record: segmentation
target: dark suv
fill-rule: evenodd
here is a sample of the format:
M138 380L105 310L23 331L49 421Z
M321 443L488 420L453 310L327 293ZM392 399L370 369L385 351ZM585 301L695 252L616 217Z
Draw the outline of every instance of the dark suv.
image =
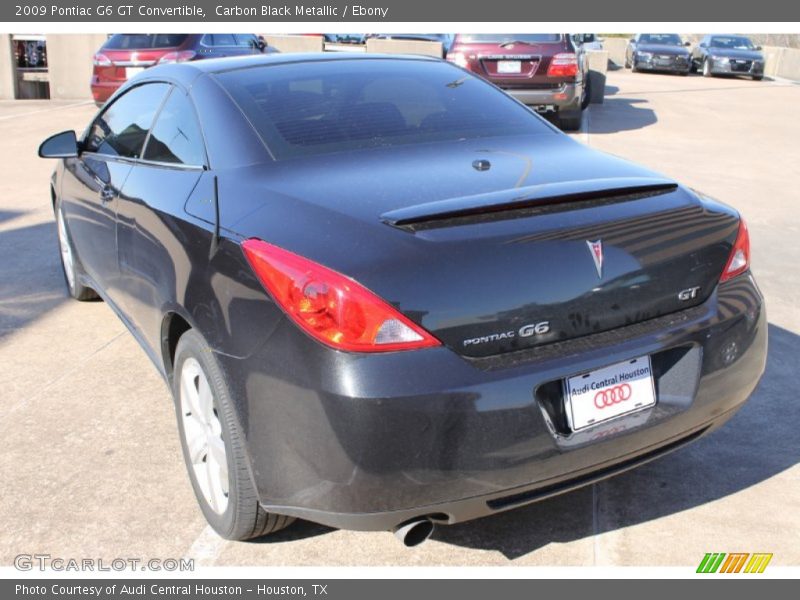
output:
M95 103L100 107L128 79L145 68L158 64L259 53L268 51L264 39L254 34L215 34L113 34L103 45L93 57L93 73L91 81L91 90Z
M589 102L587 67L582 47L568 34L457 34L447 55L447 60L481 76L505 90L520 101L535 108L540 113L555 113L562 128L569 130L579 130L582 120L582 111Z

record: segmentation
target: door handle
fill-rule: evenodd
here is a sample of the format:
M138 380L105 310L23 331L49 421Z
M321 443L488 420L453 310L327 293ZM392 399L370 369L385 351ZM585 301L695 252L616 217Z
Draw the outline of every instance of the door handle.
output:
M108 203L116 197L117 193L115 189L111 185L106 185L101 189L100 194L100 199L103 204Z

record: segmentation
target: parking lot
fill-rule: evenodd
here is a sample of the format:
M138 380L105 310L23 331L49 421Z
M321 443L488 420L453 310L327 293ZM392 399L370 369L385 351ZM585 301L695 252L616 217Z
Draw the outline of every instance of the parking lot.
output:
M638 161L738 208L749 222L753 248L753 268L768 304L770 349L766 375L749 403L725 427L688 448L616 478L538 504L477 521L438 529L429 542L406 550L391 534L336 531L303 521L278 534L250 543L225 542L209 529L196 505L181 457L170 395L148 359L114 314L102 302L80 303L66 299L62 280L47 187L53 163L36 158L36 145L50 133L72 128L82 130L94 111L93 103L1 102L0 108L0 317L1 421L0 476L4 489L0 499L0 565L10 565L17 554L45 553L63 557L191 557L203 565L541 565L696 566L706 552L774 552L773 565L800 565L800 404L796 390L800 363L800 149L800 86L789 82L673 76L609 71L605 103L591 106L583 131L572 136L584 144Z

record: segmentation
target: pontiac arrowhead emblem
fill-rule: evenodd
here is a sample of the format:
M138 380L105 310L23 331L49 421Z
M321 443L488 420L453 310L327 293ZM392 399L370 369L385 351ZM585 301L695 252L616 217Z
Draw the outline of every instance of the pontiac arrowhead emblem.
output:
M603 259L603 255L602 240L592 241L587 240L587 244L591 253L596 269L599 278L602 278Z

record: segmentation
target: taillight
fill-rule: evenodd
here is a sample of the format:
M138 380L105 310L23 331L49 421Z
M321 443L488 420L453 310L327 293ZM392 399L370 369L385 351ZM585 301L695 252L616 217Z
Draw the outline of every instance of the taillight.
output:
M578 63L577 56L573 53L558 53L551 60L547 73L548 76L557 77L576 77L578 70Z
M108 67L113 65L111 59L104 54L100 53L96 53L93 57L93 66Z
M749 269L750 263L750 244L748 228L744 220L740 219L738 234L735 242L725 267L720 278L720 283L727 281L743 273Z
M184 62L191 60L196 56L196 52L189 50L181 51L170 52L165 54L158 60L158 64L166 64Z
M292 320L315 339L335 349L358 352L380 352L416 349L441 345L438 340L367 289L341 274L312 261L258 239L249 239L241 243L244 253L259 281Z
M465 69L470 70L470 65L468 60L465 54L461 52L450 52L447 56L446 60L455 64Z

